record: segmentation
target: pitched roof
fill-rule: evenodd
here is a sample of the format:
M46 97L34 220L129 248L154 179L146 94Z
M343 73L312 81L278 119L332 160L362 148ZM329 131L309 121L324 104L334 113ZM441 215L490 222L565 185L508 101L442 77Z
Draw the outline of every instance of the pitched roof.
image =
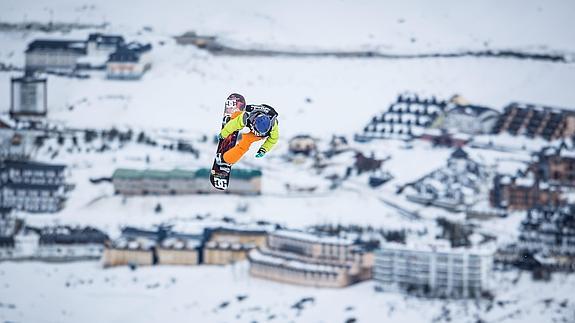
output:
M20 169L39 170L49 170L60 171L67 167L66 165L58 164L51 164L39 162L31 161L25 161L7 160L2 163L4 167Z
M179 169L169 170L140 170L120 168L113 173L112 177L116 179L142 179L146 178L151 179L162 179L166 180L173 179L184 179L205 178L209 177L211 170L207 168L202 168L195 171ZM249 179L262 176L261 170L232 169L231 176L236 178L245 179Z
M74 52L81 55L86 54L85 41L65 40L44 40L36 40L29 44L26 53L38 50L62 50L67 51Z
M451 158L460 159L468 159L469 156L468 155L461 147L459 147L451 154Z
M107 35L100 33L93 33L89 35L88 40L90 42L95 42L103 44L118 45L120 45L124 43L124 39L122 36L118 35Z
M152 47L150 43L145 45L138 43L133 42L126 45L119 47L114 53L110 54L109 58L109 62L138 62L142 53L146 52L151 50Z

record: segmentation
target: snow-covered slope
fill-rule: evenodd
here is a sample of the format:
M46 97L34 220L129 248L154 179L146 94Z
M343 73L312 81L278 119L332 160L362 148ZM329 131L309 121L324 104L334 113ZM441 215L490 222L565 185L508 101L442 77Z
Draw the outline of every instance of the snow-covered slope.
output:
M23 67L26 44L38 38L85 39L90 31L122 34L126 39L152 43L152 69L138 82L109 81L98 71L86 80L48 76L49 122L73 128L109 129L113 126L189 140L200 152L199 158L134 143L102 153L68 151L70 139L61 147L53 142L47 144L60 151L56 156L44 146L35 159L68 164L69 180L76 185L62 213L24 216L30 224L66 223L98 226L116 237L120 225L150 226L166 221L192 231L229 217L239 222L268 221L296 228L317 224L354 224L426 232L433 239L437 216L459 219L463 216L411 203L395 193L398 188L442 166L452 151L416 141L408 150L403 142L392 140L352 145L353 149L381 158L390 157L383 165L395 178L377 189L367 187L367 175L353 177L334 191L328 190L327 175L339 174L354 162L350 154L339 156L322 175L308 168L310 160L301 164L286 162L287 139L302 133L314 135L325 148L332 134L353 135L405 90L446 99L457 93L474 103L500 109L512 100L575 108L575 64L492 58L430 58L426 59L239 57L214 56L193 46L179 47L172 37L189 30L215 36L226 44L241 48L304 50L375 50L388 53L451 53L466 50L505 49L571 55L575 50L573 39L575 5L572 1L514 0L464 1L302 1L225 0L211 1L92 1L56 0L39 4L32 0L4 0L0 2L0 22L22 23L33 21L108 24L106 28L47 34L36 31L0 31L0 62ZM446 310L452 322L543 322L562 317L574 320L572 300L561 306L575 283L572 276L556 275L550 283L535 283L522 276L514 286L514 273L498 273L496 304L415 299L395 294L375 293L371 282L340 290L325 290L288 286L250 278L244 264L224 267L165 267L141 268L133 273L126 268L103 270L97 262L72 264L0 263L0 320L20 322L159 321L183 322L202 318L201 322L264 321L340 322L354 317L360 322L411 322L446 321ZM269 103L280 112L281 142L262 161L253 159L254 147L241 162L241 166L263 168L263 195L255 197L223 196L178 196L122 198L114 195L110 183L90 184L89 178L110 176L117 167L172 169L209 167L216 146L199 139L204 135L210 138L217 132L224 98L233 91L244 94L249 103ZM521 167L534 146L524 139L514 152L467 149L472 158L511 174ZM519 215L478 224L480 231L497 235L501 244L514 241ZM0 72L0 112L6 112L10 106L9 82L18 72ZM312 195L295 194L286 190L285 184L319 186ZM306 296L316 300L300 313L290 306ZM403 215L394 205L421 216L421 221ZM235 299L237 295L249 296L243 303ZM162 203L162 213L153 212L157 204ZM499 139L517 144L515 137ZM247 204L245 213L237 210Z

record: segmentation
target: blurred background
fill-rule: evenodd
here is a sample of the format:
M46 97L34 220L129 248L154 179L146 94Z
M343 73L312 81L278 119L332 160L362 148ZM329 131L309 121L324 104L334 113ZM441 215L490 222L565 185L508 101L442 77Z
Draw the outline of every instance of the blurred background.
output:
M575 91L574 3L570 1L352 1L348 0L288 1L135 1L5 0L0 3L0 317L1 322L421 322L575 322L575 248ZM230 188L224 193L211 188L208 177L214 157L226 98L233 93L243 94L248 104L271 104L279 113L280 141L264 158L255 160L256 143L232 171Z

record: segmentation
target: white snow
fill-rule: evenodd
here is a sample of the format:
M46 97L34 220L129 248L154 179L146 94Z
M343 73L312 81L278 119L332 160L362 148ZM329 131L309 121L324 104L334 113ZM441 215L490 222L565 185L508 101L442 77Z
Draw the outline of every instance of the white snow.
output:
M362 59L213 56L195 47L176 45L173 37L191 29L236 47L305 51L320 50L375 51L404 54L508 49L573 56L574 5L572 1L517 0L457 1L302 1L224 0L212 2L194 0L158 1L90 1L57 0L43 3L30 0L3 0L0 4L0 22L53 22L110 23L106 28L47 34L35 31L0 31L0 63L24 67L24 51L28 43L38 38L85 39L90 32L121 34L127 39L152 44L152 67L139 82L106 80L103 72L93 72L87 81L48 75L48 119L59 127L108 129L112 127L133 129L136 137L141 129L161 142L184 138L200 151L200 157L132 143L98 154L99 139L79 151L67 140L61 148L52 139L35 155L38 160L68 164L68 180L75 185L64 210L56 214L20 214L30 224L76 224L96 226L116 238L122 225L150 227L163 222L189 232L200 232L204 227L224 225L227 217L245 226L261 220L299 229L318 224L352 224L424 234L423 240L433 240L438 230L433 219L441 217L464 222L464 213L452 214L434 207L416 205L397 193L397 189L443 166L453 150L418 141L382 140L362 144L350 142L350 148L385 160L382 168L393 175L393 180L373 190L366 185L369 174L353 175L336 190L330 190L329 175L341 175L353 162L353 154L345 153L333 158L323 172L311 169L311 159L301 163L285 161L289 138L304 133L315 137L322 148L333 134L346 135L348 140L405 91L442 98L463 94L470 102L500 110L511 101L532 102L548 106L575 108L575 73L574 64L497 58ZM575 322L575 306L571 295L575 280L573 275L554 274L551 282L533 282L525 273L514 283L516 271L496 272L493 308L485 301L449 301L420 299L397 294L375 293L372 281L339 290L297 287L251 278L245 263L220 267L149 267L131 271L127 268L104 269L96 262L61 264L0 262L0 321L31 322L115 322L264 321L341 322L354 317L360 322L429 322L449 309L451 322L549 322L563 318ZM211 142L225 97L234 91L243 94L249 103L267 103L279 109L281 141L263 160L254 160L255 144L241 162L242 166L263 169L263 195L254 197L200 195L131 197L115 196L109 183L91 184L89 178L109 177L116 168L195 169L211 164L215 147ZM501 135L474 137L471 144L481 148L465 148L470 158L510 175L524 168L531 154L549 143L542 140ZM516 242L521 212L477 223L477 232L496 236L498 245ZM0 72L0 112L7 113L10 103L10 78L22 75L18 72ZM316 298L300 312L290 307L304 297ZM285 186L318 188L311 193L290 193ZM406 215L406 211L422 217L418 220ZM237 301L237 295L248 295L246 301ZM159 202L163 212L153 211ZM566 307L558 304L568 298Z

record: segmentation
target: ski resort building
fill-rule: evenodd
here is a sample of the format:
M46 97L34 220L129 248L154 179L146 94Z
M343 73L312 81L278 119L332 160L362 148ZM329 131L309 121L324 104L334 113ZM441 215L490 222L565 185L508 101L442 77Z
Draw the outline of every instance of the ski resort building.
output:
M117 169L112 176L113 185L116 193L126 195L146 195L150 194L165 195L197 194L206 193L223 193L213 188L209 181L210 169L201 169L194 171L176 169L168 171L150 170ZM258 170L232 169L230 184L227 193L247 195L255 195L261 193L261 180L262 172Z
M115 240L105 248L104 254L102 260L104 267L129 265L197 265L201 263L201 252L205 239L204 234L192 234L176 232L167 227L160 227L155 230L146 230L130 227L124 227L122 231L121 237Z
M119 35L108 35L100 33L93 33L88 36L88 39L86 45L87 54L91 56L99 56L103 55L108 56L117 50L117 49L125 44L125 41L123 37Z
M397 102L390 105L387 111L373 117L371 121L365 126L361 134L356 135L356 140L364 141L366 140L392 138L407 139L420 136L424 130L431 127L437 119L444 114L447 105L447 101L439 101L434 98L428 99L421 99L417 95L403 94L397 97Z
M39 77L29 70L28 69L22 77L11 78L11 93L10 116L15 119L37 120L46 116L47 114L47 79Z
M203 263L207 264L222 265L238 262L246 259L249 251L257 247L264 247L268 233L266 230L238 228L230 228L220 227L218 228L209 228L205 230L205 234L207 241L203 250Z
M23 131L7 128L0 128L0 160L27 160L31 157L34 146L34 137L30 130Z
M418 203L428 205L434 205L452 211L463 211L473 205L481 198L483 192L487 195L489 179L489 173L486 167L469 158L468 154L463 149L459 148L452 153L449 159L446 167L436 170L422 178L405 188L405 194L408 200Z
M104 250L104 246L109 240L108 236L100 230L90 227L85 227L55 226L53 227L47 227L39 229L32 229L37 231L39 235L39 243L36 258L48 261L66 261L77 260L100 259Z
M316 139L308 135L299 135L290 139L289 144L289 149L290 153L295 154L300 154L304 155L309 156L317 151Z
M144 45L137 43L131 43L124 46L119 47L116 51L111 54L106 64L106 71L108 79L131 80L135 80L140 79L143 75L151 66L150 52L152 48L151 44Z
M181 237L171 237L162 241L157 248L157 252L158 264L165 265L198 265L200 262L200 250L202 243L202 239L193 239Z
M505 175L496 175L493 180L493 186L489 194L491 206L498 208L510 210L526 210L540 206L547 205L557 206L565 203L562 197L562 187L551 185L548 183L537 180L533 174L530 173L522 177Z
M90 227L52 226L40 228L26 226L22 220L12 218L0 219L0 260L30 260L53 261L60 262L81 260L100 259L105 245L109 240L106 234L94 228Z
M575 150L572 146L568 148L566 144L562 144L557 147L552 146L544 148L535 156L530 168L536 175L539 180L547 182L553 185L558 185L562 186L575 187Z
M499 111L486 107L466 104L462 105L454 104L456 105L449 105L443 121L442 127L457 132L471 135L484 134L492 133L493 128L498 120L500 115Z
M512 135L524 135L531 138L537 137L541 137L547 140L552 140L560 138L571 138L575 133L575 112L568 109L549 107L531 104L515 103L510 103L504 110L504 112L494 127L493 132L494 134L507 132Z
M151 61L149 55L152 48L151 44L142 44L134 42L126 43L123 37L118 35L108 35L100 33L91 33L86 40L36 40L30 43L26 51L26 70L37 71L47 71L61 73L73 73L79 69L105 69L109 79L139 79L151 65Z
M58 211L63 208L66 198L66 193L72 186L65 184L64 165L56 165L27 161L5 161L0 164L0 207L8 207L29 212L49 213Z
M26 68L28 70L53 71L64 71L68 72L76 69L78 59L81 57L86 55L86 46L84 41L78 40L35 40L29 44L25 52Z
M250 263L250 274L256 277L294 284L319 287L343 287L367 279L371 278L371 272L372 260L369 253L365 252L362 247L349 240L333 237L326 237L298 231L280 230L268 234L266 246L252 250L247 256Z
M378 289L385 291L403 291L428 296L461 297L479 297L483 291L489 290L489 282L495 248L452 248L447 244L434 243L430 244L414 244L406 245L395 243L385 243L375 254L374 278L378 285Z
M519 246L522 250L526 250L533 253L540 253L545 255L562 256L572 256L571 261L575 263L575 205L568 205L559 207L543 206L528 210L527 214L520 227Z

